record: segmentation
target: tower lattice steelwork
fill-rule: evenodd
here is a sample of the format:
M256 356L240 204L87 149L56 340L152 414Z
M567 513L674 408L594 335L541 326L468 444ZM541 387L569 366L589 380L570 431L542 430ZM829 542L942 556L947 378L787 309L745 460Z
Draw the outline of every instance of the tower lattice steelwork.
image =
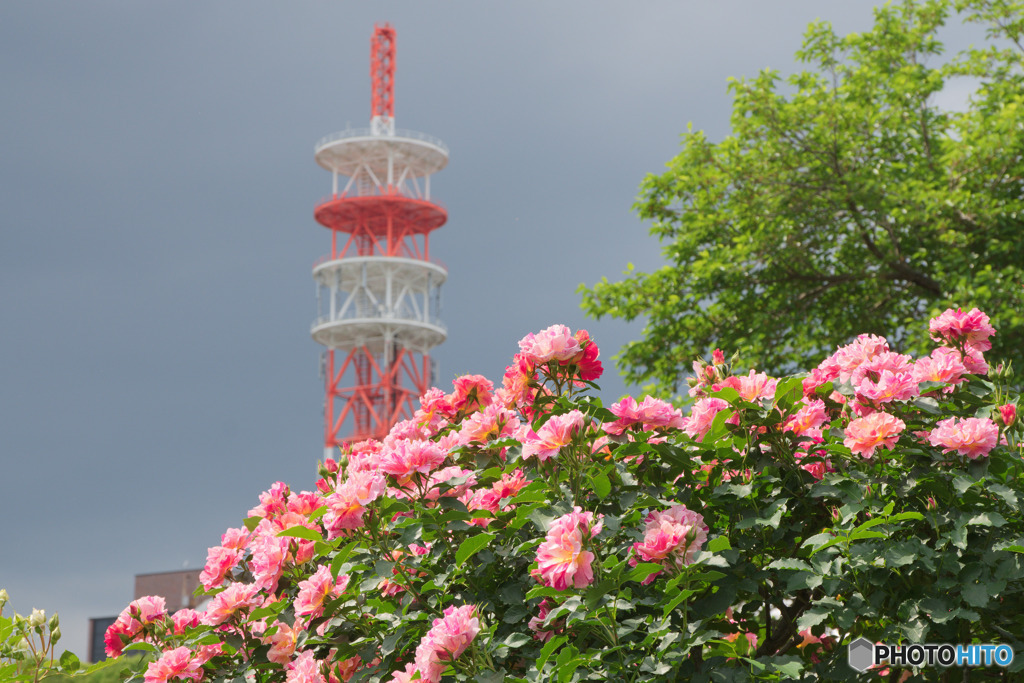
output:
M317 287L317 317L311 329L314 340L327 347L322 359L325 384L325 450L328 454L343 442L384 437L395 422L412 416L419 397L432 385L431 349L445 340L447 331L440 320L441 288L447 277L446 267L430 259L429 234L447 221L447 211L430 198L430 177L448 164L448 149L441 141L426 134L394 128L395 29L387 24L376 27L371 43L372 111L369 129L349 129L320 140L315 147L316 162L332 174L332 194L315 208L315 220L331 231L331 253L317 261L312 271Z

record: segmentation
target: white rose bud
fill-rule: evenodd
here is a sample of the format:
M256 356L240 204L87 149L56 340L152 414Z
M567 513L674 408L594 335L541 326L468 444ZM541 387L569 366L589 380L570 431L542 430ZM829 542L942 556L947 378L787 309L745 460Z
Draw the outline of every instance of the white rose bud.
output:
M34 608L28 620L30 627L39 628L43 626L46 622L45 611Z

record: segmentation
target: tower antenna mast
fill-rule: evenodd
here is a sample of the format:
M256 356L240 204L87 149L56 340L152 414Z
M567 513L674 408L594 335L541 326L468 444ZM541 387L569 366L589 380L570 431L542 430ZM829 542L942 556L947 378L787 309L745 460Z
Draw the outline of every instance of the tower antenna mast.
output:
M322 366L325 383L324 440L326 456L345 442L383 438L397 421L413 417L417 400L434 382L435 367L429 351L446 339L446 329L440 319L441 291L448 270L430 256L429 237L447 221L447 211L431 197L430 178L448 164L449 152L443 142L426 134L395 129L394 115L395 29L388 24L376 26L371 44L371 120L369 129L351 129L322 138L315 147L315 161L332 174L332 193L315 207L315 220L331 232L331 252L315 263L312 274L317 286L317 317L312 326L313 339L324 346Z

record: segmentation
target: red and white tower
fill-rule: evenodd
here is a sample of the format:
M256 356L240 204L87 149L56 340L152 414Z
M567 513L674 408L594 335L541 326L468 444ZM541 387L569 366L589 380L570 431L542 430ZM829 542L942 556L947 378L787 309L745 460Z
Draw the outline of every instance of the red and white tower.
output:
M315 220L331 231L331 253L318 261L312 269L318 292L317 317L311 329L314 340L327 347L322 361L325 384L325 451L328 455L342 443L384 437L395 422L412 417L419 397L432 385L431 349L446 339L446 327L440 322L441 286L447 278L447 268L429 258L429 233L445 224L448 212L430 197L430 176L448 164L448 148L438 139L416 132L394 128L395 29L388 24L376 26L371 45L372 107L371 128L346 130L321 139L315 147L316 162L332 174L332 194L315 208Z

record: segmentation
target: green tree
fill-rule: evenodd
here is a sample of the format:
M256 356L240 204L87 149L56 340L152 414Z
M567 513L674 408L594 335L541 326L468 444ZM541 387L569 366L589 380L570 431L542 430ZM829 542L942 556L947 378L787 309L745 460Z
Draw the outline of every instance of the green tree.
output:
M950 307L977 307L988 313L999 331L991 357L1024 360L1024 56L1024 3L1017 0L909 1L876 9L873 30L839 37L826 22L811 23L797 57L808 68L784 80L772 69L728 85L735 98L730 135L717 144L690 127L666 173L645 178L635 208L662 243L667 265L649 274L628 270L623 281L581 285L584 309L591 317L647 318L643 338L624 347L617 360L631 382L653 381L664 394L675 390L694 359L719 347L769 371L785 372L820 358L861 331L882 334L901 351L921 351L928 343L917 322ZM950 18L987 25L987 43L946 58L936 33ZM975 86L965 111L943 110L935 97L957 78Z

